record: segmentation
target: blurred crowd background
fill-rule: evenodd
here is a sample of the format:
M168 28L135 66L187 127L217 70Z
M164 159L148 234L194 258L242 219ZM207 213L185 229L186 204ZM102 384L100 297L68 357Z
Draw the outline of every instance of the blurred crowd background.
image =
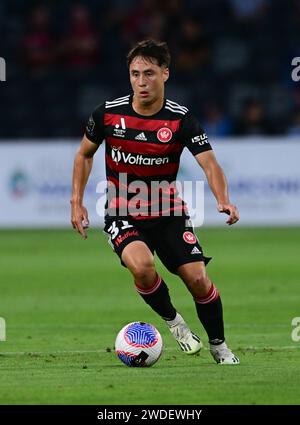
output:
M292 82L292 57L300 56L300 0L87 0L80 2L63 0L57 1L2 0L0 4L0 56L6 59L7 82L0 82L0 138L29 138L80 137L91 110L102 101L126 95L130 92L126 62L126 53L136 41L150 37L166 41L169 45L172 56L170 80L167 84L167 96L193 110L209 135L221 137L231 135L300 135L300 82Z

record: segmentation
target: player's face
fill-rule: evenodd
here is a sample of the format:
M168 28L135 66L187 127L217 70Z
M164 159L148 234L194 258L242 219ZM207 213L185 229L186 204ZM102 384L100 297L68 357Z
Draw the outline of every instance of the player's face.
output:
M156 62L152 62L142 57L138 56L131 62L129 70L130 74L130 80L136 101L143 105L150 105L158 100L162 99L164 96L164 84L167 80L169 76L169 72L168 68L158 66Z

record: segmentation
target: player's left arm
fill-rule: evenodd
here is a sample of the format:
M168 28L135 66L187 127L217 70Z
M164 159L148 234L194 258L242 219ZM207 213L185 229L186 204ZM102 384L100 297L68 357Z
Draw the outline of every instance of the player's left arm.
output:
M226 223L230 225L236 223L239 219L239 213L237 207L230 202L229 198L227 181L224 173L217 161L213 151L209 150L195 155L196 160L202 168L205 173L209 185L217 201L217 208L220 213L225 213L229 215L229 217Z

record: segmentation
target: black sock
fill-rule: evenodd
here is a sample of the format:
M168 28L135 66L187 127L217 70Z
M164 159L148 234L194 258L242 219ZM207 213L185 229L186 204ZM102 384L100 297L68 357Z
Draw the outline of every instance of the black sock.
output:
M209 339L209 343L215 345L219 345L225 341L224 331L223 314L222 304L221 299L216 289L213 284L211 289L205 298L201 299L197 299L195 303L198 316L203 326L207 333Z
M142 288L136 284L136 288L140 295L151 308L165 320L173 320L177 314L176 310L172 304L171 301L168 288L164 281L159 277L156 282L152 288L146 289Z

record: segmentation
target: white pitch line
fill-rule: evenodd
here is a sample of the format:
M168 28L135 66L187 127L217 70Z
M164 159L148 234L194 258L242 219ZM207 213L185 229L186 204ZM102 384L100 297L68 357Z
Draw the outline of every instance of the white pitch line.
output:
M285 350L296 349L300 349L300 344L297 346L270 346L252 347L254 346L246 347L239 347L235 349L239 351L246 350L265 350L263 351L272 350Z
M100 349L96 350L76 350L64 351L38 352L30 352L32 351L24 352L0 352L0 357L3 356L25 355L32 356L60 355L71 354L80 354L105 353L109 352L105 349ZM234 350L238 351L257 351L280 350L287 350L300 349L300 344L296 346L270 346L252 347L254 346L246 347L239 347ZM163 351L181 352L176 348L164 348ZM203 350L209 350L209 348L204 347ZM115 352L112 348L110 352Z
M27 324L10 324L10 328L19 329L24 329L31 328L35 329L42 328L57 328L61 329L78 328L113 328L112 324L104 323L99 323L77 324L65 324L59 325L39 323L41 324L32 323ZM232 328L230 327L238 328L251 327L266 328L270 327L272 328L276 327L281 328L285 328L290 326L290 324L282 323L257 324L253 323L246 323L240 324L226 323L224 327Z
M101 353L105 353L108 351L105 349L100 349L98 350L79 350L61 351L41 352L34 352L30 351L26 352L0 352L0 357L3 356L24 355L33 356L50 355L71 354L80 354ZM110 350L113 351L113 349Z

